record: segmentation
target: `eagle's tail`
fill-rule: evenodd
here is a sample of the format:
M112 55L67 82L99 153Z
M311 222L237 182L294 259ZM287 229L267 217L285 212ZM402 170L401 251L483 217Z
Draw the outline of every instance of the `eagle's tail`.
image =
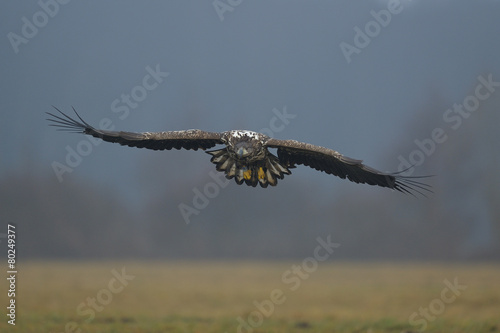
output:
M230 179L234 178L237 184L241 185L243 182L248 185L254 187L258 184L265 189L268 185L276 186L279 179L283 179L285 174L291 174L290 167L284 166L280 163L278 158L270 152L264 160L255 162L249 165L245 165L231 157L225 148L217 150L207 151L211 156L212 154L211 162L215 164L217 171L225 172L226 178Z

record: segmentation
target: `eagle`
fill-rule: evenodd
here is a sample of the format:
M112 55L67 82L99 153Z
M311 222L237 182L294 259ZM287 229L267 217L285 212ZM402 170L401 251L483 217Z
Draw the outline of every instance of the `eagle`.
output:
M225 173L226 178L235 180L238 185L245 184L254 187L259 185L263 188L277 185L279 179L291 174L290 170L298 165L302 165L358 183L379 186L410 194L418 193L425 196L424 192L431 192L430 186L417 180L426 176L401 176L402 171L398 173L387 173L379 171L363 164L361 160L347 157L334 150L294 140L279 140L257 132L246 130L231 130L223 132L210 132L194 129L177 131L147 132L142 133L96 129L81 118L74 108L73 109L78 119L72 118L55 107L59 114L47 112L51 126L55 126L62 130L90 135L108 142L118 143L125 146L158 150L184 149L191 150L204 150L211 155L210 161L215 164L216 170ZM217 145L224 145L223 149L207 150ZM277 156L268 150L274 147L277 151Z

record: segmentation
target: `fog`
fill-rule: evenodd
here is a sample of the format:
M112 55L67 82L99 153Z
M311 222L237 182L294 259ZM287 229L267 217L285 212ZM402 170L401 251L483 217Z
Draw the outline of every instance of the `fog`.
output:
M310 255L318 237L328 237L340 245L334 259L379 260L498 260L500 256L500 134L500 47L498 43L500 4L490 1L459 1L423 2L412 1L320 2L288 1L145 1L71 2L43 0L36 2L2 2L0 11L2 40L0 70L1 149L0 178L1 219L0 246L4 247L8 223L16 225L19 251L22 258L220 258L271 259L298 258ZM160 131L196 128L211 131L247 129L332 148L379 170L394 172L410 167L411 175L433 175L421 180L433 186L433 194L412 196L378 187L355 184L300 165L273 188L253 188L223 179L203 151L151 151L121 146L49 128L45 112L54 112L53 105L70 114L73 106L88 123L128 131Z

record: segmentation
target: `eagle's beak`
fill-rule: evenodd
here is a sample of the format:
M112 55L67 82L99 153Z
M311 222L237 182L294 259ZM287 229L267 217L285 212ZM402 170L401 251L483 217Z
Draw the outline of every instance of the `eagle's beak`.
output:
M239 158L245 157L251 154L250 153L247 149L244 148L244 147L240 147L237 151L238 152L236 152Z

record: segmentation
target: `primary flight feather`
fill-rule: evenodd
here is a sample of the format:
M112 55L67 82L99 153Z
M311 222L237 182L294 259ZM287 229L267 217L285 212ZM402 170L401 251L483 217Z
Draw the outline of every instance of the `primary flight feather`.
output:
M205 150L218 145L226 145L222 149L205 151L212 156L210 161L215 164L217 170L225 173L226 178L230 179L234 178L237 184L243 183L255 187L258 183L261 187L276 186L278 181L291 173L290 169L301 164L354 182L380 186L411 194L430 191L430 186L414 179L422 177L407 177L394 173L385 173L364 165L362 161L346 157L334 150L323 147L291 140L278 140L257 132L242 130L233 130L222 132L208 132L196 129L179 131L149 132L140 133L120 131L111 131L96 129L83 120L74 109L78 120L70 117L56 108L60 115L47 112L52 118L48 119L52 125L68 131L87 134L101 139L108 142L118 143L125 146L158 150L184 149ZM271 153L267 148L277 148L277 156Z

